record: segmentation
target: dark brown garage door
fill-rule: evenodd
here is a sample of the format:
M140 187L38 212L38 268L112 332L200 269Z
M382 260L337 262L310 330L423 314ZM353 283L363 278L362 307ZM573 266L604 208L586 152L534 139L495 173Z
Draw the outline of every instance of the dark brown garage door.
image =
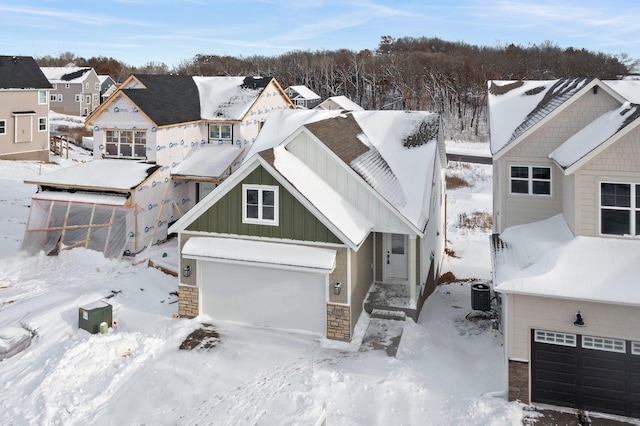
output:
M640 417L640 343L623 340L538 330L532 330L532 341L531 373L532 377L532 402L568 407L632 417Z

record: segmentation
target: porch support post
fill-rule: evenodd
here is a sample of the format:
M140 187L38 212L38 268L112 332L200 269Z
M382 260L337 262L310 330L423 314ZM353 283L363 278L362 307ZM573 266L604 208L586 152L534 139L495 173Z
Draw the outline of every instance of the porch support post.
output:
M415 235L410 235L409 242L409 273L410 299L411 307L415 307L417 303L416 290L416 276L417 262L416 242L417 240Z

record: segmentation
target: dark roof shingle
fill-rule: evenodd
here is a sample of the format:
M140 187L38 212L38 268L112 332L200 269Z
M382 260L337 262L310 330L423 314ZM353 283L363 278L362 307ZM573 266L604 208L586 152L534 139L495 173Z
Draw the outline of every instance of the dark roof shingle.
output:
M51 84L43 73L38 65L32 57L26 56L0 56L0 89L48 89L52 88Z

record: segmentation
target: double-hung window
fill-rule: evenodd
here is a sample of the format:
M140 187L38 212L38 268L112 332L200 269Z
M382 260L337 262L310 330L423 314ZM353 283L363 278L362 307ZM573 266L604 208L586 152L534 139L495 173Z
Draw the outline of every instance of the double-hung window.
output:
M243 196L243 223L258 224L277 226L279 221L278 208L278 186L256 185L245 184L242 186Z
M101 83L97 82L95 84L95 90L99 91L100 89L100 84Z
M600 187L600 230L601 234L610 235L625 235L636 236L640 234L640 185L627 183L617 183L601 182Z
M105 157L131 158L138 159L146 157L146 130L125 130L107 129L105 132L105 140L106 152Z
M48 100L47 91L45 90L39 90L38 93L38 104L42 105L47 104L47 98Z
M6 120L2 119L1 121L0 119L0 135L5 135L7 131Z
M211 143L216 141L221 142L232 142L233 135L232 134L232 124L226 124L210 123L209 126L209 139Z
M76 94L75 97L75 102L82 102L82 94Z
M551 195L551 168L543 166L510 166L510 193L515 194L542 195Z
M47 118L45 117L40 117L38 120L38 131L42 132L47 130Z

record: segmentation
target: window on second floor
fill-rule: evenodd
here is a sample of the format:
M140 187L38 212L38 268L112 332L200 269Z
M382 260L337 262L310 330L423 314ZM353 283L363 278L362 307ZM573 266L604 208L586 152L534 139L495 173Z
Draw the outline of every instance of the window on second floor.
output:
M100 89L100 84L101 83L97 82L95 84L95 90L99 91Z
M258 224L277 226L279 221L278 210L278 186L242 184L243 196L243 223Z
M57 100L58 102L62 102L63 100L63 96L62 94L58 94L57 96Z
M542 195L551 195L551 168L542 166L510 166L510 193L515 194Z
M65 83L65 89L69 89L70 87L70 83Z
M606 235L625 235L636 236L640 234L640 185L627 183L616 183L602 182L600 185L600 233Z
M1 121L0 119L0 135L5 135L7 130L6 124L6 120L2 119Z
M38 104L42 105L47 104L47 91L45 90L39 90L38 93Z
M75 97L75 102L82 102L82 95L80 94L76 94Z
M105 142L106 150L105 157L122 158L130 158L135 159L146 158L146 130L130 130L108 129L105 132Z
M220 141L227 142L232 142L233 136L232 128L233 128L232 124L227 124L209 123L209 138L210 142Z

